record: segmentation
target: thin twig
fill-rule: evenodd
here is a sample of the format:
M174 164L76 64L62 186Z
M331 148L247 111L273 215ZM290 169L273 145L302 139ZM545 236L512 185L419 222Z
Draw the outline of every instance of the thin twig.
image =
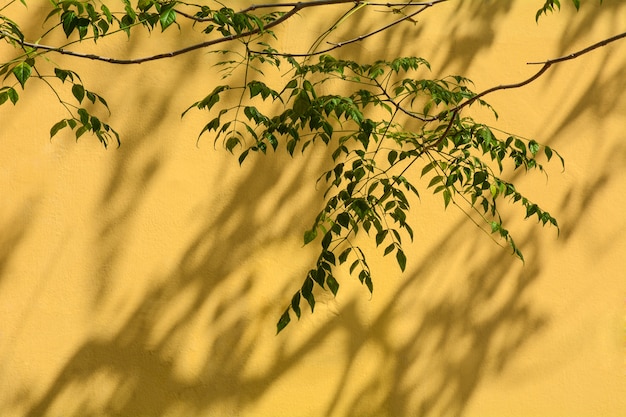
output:
M478 94L455 108L459 110L467 106L488 94L500 90L520 88L534 81L546 72L552 65L574 59L579 57L596 49L626 37L626 32L625 32L618 35L608 38L576 52L562 57L552 59L542 62L532 62L527 65L543 65L539 71L529 78L523 81L518 83L502 85L490 88Z
M341 42L335 43L328 43L333 46L323 50L313 52L294 54L296 53L284 53L272 52L272 53L261 51L252 51L258 54L264 54L276 56L295 57L293 58L302 57L307 57L325 54L334 50L350 44L358 42L385 31L398 24L408 20L420 13L437 4L449 1L450 0L436 0L426 3L419 3L422 7L418 10L392 22L380 28L366 34L358 36L358 37Z
M72 51L63 48L24 41L7 32L0 32L0 37L7 37L24 46L39 50L43 50L84 59L87 59L122 65L139 64L146 62L175 57L197 50L202 49L219 44L258 34L265 30L272 28L281 24L302 10L308 8L320 6L347 3L364 3L353 0L317 0L313 1L271 5L267 4L252 6L240 12L241 13L248 11L253 7L257 8L274 6L291 7L291 9L279 18L263 27L255 29L245 32L195 44L181 49L140 58L128 59L121 59ZM415 13L403 18L379 30L349 41L344 42L328 50L336 49L347 44L361 40L387 29L392 26L415 15ZM448 0L433 0L435 1L420 3L412 3L415 5L421 5L423 9Z

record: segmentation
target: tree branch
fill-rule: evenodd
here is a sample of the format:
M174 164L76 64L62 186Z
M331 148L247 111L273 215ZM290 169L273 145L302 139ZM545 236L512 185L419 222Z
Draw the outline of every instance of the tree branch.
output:
M518 83L502 85L490 88L478 94L458 106L454 110L459 110L469 105L488 94L501 90L520 88L534 81L542 75L554 64L555 64L575 59L596 49L621 39L626 38L626 32L625 32L618 35L608 38L576 52L565 56L552 59L542 62L532 62L527 65L543 65L539 71L529 78L523 81Z
M38 50L43 50L69 56L85 59L100 61L113 64L126 65L136 64L179 56L196 50L203 49L208 47L261 33L263 31L279 25L295 15L303 9L322 6L350 3L370 5L384 5L389 8L397 5L393 3L377 3L371 4L366 2L351 0L313 0L315 1L275 4L269 4L253 5L239 12L243 13L261 8L276 7L290 7L291 9L282 16L274 21L268 24L263 28L259 28L238 34L219 38L199 43L177 50L139 58L129 59L120 59L92 54L87 54L69 50L59 47L44 45L25 41L16 37L9 33L0 30L0 38L3 37L9 38L16 42L23 47L25 46ZM428 2L424 2L408 3L411 5L429 7L434 4L443 2L449 0L435 0ZM355 42L360 39L350 40L349 43ZM376 33L371 33L366 36L370 36ZM184 14L188 18L190 15ZM406 17L402 19L406 21ZM331 49L336 49L338 46Z
M68 50L58 47L37 44L24 41L6 32L1 31L0 35L10 38L22 46L26 46L35 49L48 51L79 58L101 61L113 64L129 65L169 58L184 54L193 51L226 42L257 34L261 32L261 27L253 30L235 35L227 36L193 45L177 50L145 57L132 59L119 59L92 54L86 54ZM296 13L307 6L302 3L293 8L278 19L265 26L266 29L277 26L296 14ZM334 0L345 2L347 0Z
M270 53L275 56L300 57L309 57L324 54L347 45L358 42L387 30L400 23L411 19L429 8L437 4L449 1L450 0L435 0L427 3L413 3L410 5L417 5L422 6L420 9L412 13L406 15L380 28L368 33L346 41L335 43L327 42L332 46L323 50L312 52L295 54L293 53ZM265 52L253 51L258 54L270 54ZM368 5L372 5L369 2Z
M445 131L436 141L426 146L422 153L437 146L443 142L449 133L456 118L462 109L466 107L490 93L501 90L521 88L533 82L545 73L552 65L574 59L579 57L596 49L626 37L626 32L601 41L583 49L565 56L548 60L544 62L528 63L530 65L538 64L543 65L540 70L526 80L516 83L497 86L485 90L452 109L450 119Z

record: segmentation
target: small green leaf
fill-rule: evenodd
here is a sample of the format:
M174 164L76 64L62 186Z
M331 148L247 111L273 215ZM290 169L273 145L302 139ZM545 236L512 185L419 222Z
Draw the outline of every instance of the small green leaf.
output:
M339 288L339 284L333 276L329 274L326 278L326 282L333 295L336 296Z
M8 97L13 104L14 105L16 104L19 99L19 96L17 92L14 88L9 88L7 91L7 93Z
M352 274L356 267L359 265L360 262L357 258L351 265L349 269L350 274Z
M451 194L450 190L446 188L443 192L444 203L444 207L447 208L451 200Z
M299 306L301 297L300 292L296 292L298 293L295 293L291 301L291 307L298 319L300 319L301 313L300 307Z
M171 3L173 4L163 7L160 15L159 20L161 27L162 31L163 31L176 22L176 12L174 8L175 2Z
M67 126L67 122L66 120L62 120L53 125L53 126L50 131L50 138L51 138L57 134L59 130L60 130L66 127Z
M90 119L90 123L94 132L99 131L101 130L102 124L99 119L94 116L91 116Z
M289 307L283 314L280 318L277 324L277 334L281 332L289 323L291 321L289 313Z
M83 108L79 108L77 111L79 115L81 123L86 126L89 122L89 114L87 110Z
M341 264L345 263L352 249L350 246L349 248L345 249L339 256L338 258L340 263Z
M365 277L364 282L366 285L370 293L373 293L373 282L372 282L370 274L367 274Z
M54 71L57 78L58 78L63 82L65 81L68 76L72 79L73 78L71 72L69 71L58 68L55 68Z
M397 151L393 150L391 150L388 154L388 161L390 165L393 165L396 160L398 155Z
M86 132L90 129L90 125L83 125L77 129L75 133L76 139L77 140Z
M296 79L292 79L285 87L285 89L292 89L297 87L298 83Z
M248 155L250 150L251 149L246 149L248 150L243 151L240 155L238 159L239 164L241 165L244 161Z
M324 236L322 240L322 248L326 251L327 248L329 247L332 240L332 234L331 232L327 232Z
M62 25L64 31L67 37L69 37L76 26L78 21L78 19L74 11L68 10L63 13L61 17Z
M317 230L315 227L314 229L307 231L304 234L304 243L305 245L309 243L314 240L317 236Z
M532 140L531 140L528 145L528 147L530 151L533 156L537 154L539 152L540 148L540 146L536 141Z
M396 253L396 259L400 268L403 273L406 267L406 261L407 261L406 257L404 253L401 249L398 249Z
M303 115L310 107L311 104L308 96L305 92L301 92L296 99L293 106L293 110L296 116L299 117Z
M12 72L22 87L23 88L27 80L31 75L32 69L30 65L26 62L22 62L15 67Z
M383 242L386 237L388 233L388 230L381 230L381 231L377 233L375 238L376 244L376 246L378 246Z
M323 259L325 259L329 264L336 265L336 261L334 253L332 251L328 251L327 250L323 251L321 255L322 255ZM330 234L331 233L327 234L330 235Z
M312 312L314 311L315 301L315 299L312 293L313 288L314 284L313 280L309 277L308 276L305 280L301 289L301 292L302 296L306 299L310 306Z
M527 218L534 214L538 212L539 208L536 204L532 204L532 205L527 206L526 211L526 218Z
M226 142L225 146L228 151L232 153L233 149L238 145L240 144L240 139L236 137L232 136L226 140Z
M80 84L74 84L72 87L72 93L76 99L81 104L83 100L85 95L85 91L84 87Z
M436 184L442 181L442 176L438 175L434 177L433 177L430 182L427 188L430 188Z

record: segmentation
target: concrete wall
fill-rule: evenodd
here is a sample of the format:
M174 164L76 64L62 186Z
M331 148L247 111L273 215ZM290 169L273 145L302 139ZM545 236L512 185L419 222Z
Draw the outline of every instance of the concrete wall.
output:
M315 258L315 247L302 247L302 233L311 224L321 201L313 180L328 162L323 147L291 159L281 153L268 157L252 156L241 168L228 152L213 148L212 139L195 140L208 115L193 111L181 121L180 112L211 89L217 79L208 67L216 57L200 52L159 62L121 68L55 56L62 65L76 67L87 87L106 96L114 114L106 120L122 133L123 146L106 150L86 135L77 143L67 133L48 140L50 126L65 115L46 86L32 79L17 106L0 106L0 324L0 415L5 416L311 416L618 417L626 414L626 44L624 40L557 67L523 90L498 92L487 99L501 115L495 126L551 145L567 159L564 173L557 162L549 165L549 180L537 173L517 178L521 189L560 220L561 236L530 221L518 221L511 227L526 257L525 265L495 244L460 212L427 195L413 207L416 240L409 250L408 270L402 275L392 259L370 256L376 286L372 297L355 279L345 276L337 299L322 293L316 311L275 336L275 322ZM431 62L434 74L464 74L475 81L477 90L526 78L538 69L525 63L560 56L624 30L626 4L620 0L586 1L578 15L567 5L560 14L533 21L541 1L454 1L436 6L393 34L352 46L347 53L371 59L399 54L422 56ZM135 56L182 46L190 41L173 31L164 37L158 34L103 44L103 55ZM303 47L320 26L305 14L285 27L284 49ZM38 21L21 11L15 16L37 33ZM46 2L30 1L29 13L36 15ZM1 45L2 59L12 52ZM522 218L514 209L506 216Z

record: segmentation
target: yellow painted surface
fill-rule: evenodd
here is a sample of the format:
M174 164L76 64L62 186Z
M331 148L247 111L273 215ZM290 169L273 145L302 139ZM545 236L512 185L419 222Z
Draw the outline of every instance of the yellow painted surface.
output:
M50 126L65 115L48 89L33 80L17 106L0 106L0 195L0 415L9 417L98 416L142 417L299 416L625 417L626 411L626 42L620 42L556 67L536 82L519 91L501 91L487 98L500 114L496 127L534 138L559 150L566 160L566 171L550 163L548 181L538 173L518 178L521 189L560 220L561 236L530 221L518 221L512 228L527 260L524 265L500 248L456 210L442 211L442 202L424 193L413 209L416 238L410 249L406 274L400 274L394 260L370 255L376 287L372 298L356 279L345 276L337 299L322 293L316 310L275 337L275 322L315 258L315 247L302 247L302 232L311 224L321 200L313 180L328 159L321 147L291 159L281 153L268 157L252 156L241 168L229 153L213 147L210 137L194 142L208 115L192 111L181 121L180 112L209 91L217 80L207 68L215 56L200 52L165 61L129 67L108 66L58 57L59 62L77 69L87 87L104 95L114 111L108 121L122 133L123 146L106 150L86 135L77 144L67 133L48 140ZM390 38L382 37L351 46L349 53L372 59L403 54L428 58L436 74L462 73L475 81L477 90L525 79L537 69L525 63L564 55L625 29L626 5L622 0L586 1L577 15L564 5L562 13L533 22L539 1L450 1L419 16L417 25L406 24ZM189 41L174 33L163 38L157 31L150 37L104 44L102 54L134 57L179 47ZM303 16L285 27L284 49L307 49L317 24ZM2 45L0 57L10 52Z

